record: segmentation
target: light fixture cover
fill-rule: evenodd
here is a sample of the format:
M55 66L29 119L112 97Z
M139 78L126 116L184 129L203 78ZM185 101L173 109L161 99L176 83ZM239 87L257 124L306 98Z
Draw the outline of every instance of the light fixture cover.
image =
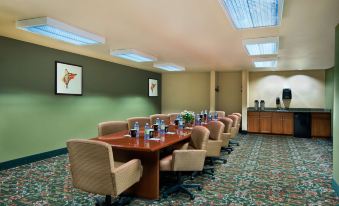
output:
M255 59L253 62L255 67L258 68L276 68L277 66L277 59L275 58L271 59L267 58L262 58L264 59Z
M279 44L279 38L277 37L270 37L266 38L261 38L244 40L243 43L247 51L250 56L263 55L274 55L278 54Z
M234 26L238 29L243 29L263 27L277 26L280 25L282 14L284 0L218 0L232 21Z
M184 71L185 69L186 68L172 63L156 63L153 65L156 69L157 68L167 71Z
M118 50L111 50L110 54L113 56L120 58L121 58L136 62L153 62L157 60L158 59L152 56L138 51L133 49L120 49Z
M69 25L51 18L49 17L41 17L37 18L21 20L16 21L16 28L27 31L59 40L69 43L77 45L84 45L101 44L105 43L105 38L97 35Z

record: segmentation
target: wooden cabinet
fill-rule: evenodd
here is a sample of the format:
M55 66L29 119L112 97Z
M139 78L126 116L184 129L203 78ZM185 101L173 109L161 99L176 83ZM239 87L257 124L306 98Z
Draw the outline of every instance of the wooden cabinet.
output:
M248 120L247 124L248 128L248 132L259 133L271 133L271 123L272 113L270 112L248 112Z
M291 135L293 134L294 126L293 117L293 113L289 112L273 112L272 115L272 133L275 134L282 134Z
M248 132L252 132L257 133L260 131L259 126L259 112L248 112L247 125L248 129L247 127Z
M271 124L272 120L272 112L260 112L259 117L259 121L260 133L271 133L272 129L271 128L272 122Z
M331 114L329 113L312 113L312 118L311 120L312 124L311 136L314 137L330 137L331 135Z

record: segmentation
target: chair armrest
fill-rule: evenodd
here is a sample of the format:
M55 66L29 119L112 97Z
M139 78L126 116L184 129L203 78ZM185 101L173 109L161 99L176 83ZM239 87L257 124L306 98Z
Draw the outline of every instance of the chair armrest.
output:
M231 133L222 133L221 137L222 143L222 147L227 147L229 145L229 141L231 138Z
M237 133L237 127L231 127L231 139L235 137Z
M173 171L202 171L203 168L206 155L206 150L174 150L172 156L173 154Z
M184 144L177 148L177 149L182 150L187 150L188 148L189 143L188 142Z
M140 159L133 159L118 167L113 169L112 173L112 177L116 187L115 188L116 194L113 195L118 195L139 181L142 175L143 170Z
M220 155L220 153L222 145L222 140L208 140L207 148L207 152L206 156L209 157L219 157Z

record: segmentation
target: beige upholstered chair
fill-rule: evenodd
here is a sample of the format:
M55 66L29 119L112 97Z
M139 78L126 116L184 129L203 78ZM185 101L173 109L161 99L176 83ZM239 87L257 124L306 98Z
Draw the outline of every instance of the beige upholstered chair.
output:
M242 129L241 128L242 114L240 113L232 113L232 115L235 115L239 117L239 121L238 119L239 125L239 130L237 131L241 131Z
M231 127L232 129L233 120L227 117L223 117L225 118L220 118L219 121L223 123L225 126L224 131L221 137L222 143L222 150L225 150L229 153L234 150L233 149L233 148L229 146L229 142L231 138Z
M181 177L181 171L202 171L204 164L206 154L207 144L208 139L210 133L208 129L202 126L195 126L192 131L190 142L183 145L182 148L173 151L173 154L166 157L160 160L160 171L173 171L177 172L178 184L170 188L164 192L163 196L166 197L171 193L177 192L181 191L189 194L191 199L194 199L194 195L186 188L196 188L201 190L201 186L198 184L184 184Z
M170 123L170 116L166 114L153 114L155 115L150 115L150 118L151 124L155 124L156 123L156 119L159 118L160 120L164 120L165 125L169 125Z
M180 113L171 113L167 115L171 116L170 117L170 123L173 124L174 124L174 122L177 117Z
M226 116L224 115L226 115L224 111L216 111L218 115L218 118L222 118Z
M127 162L118 162L114 161L112 149L110 145L103 142L92 140L69 140L67 143L67 147L69 154L70 169L74 187L78 188L84 191L96 194L105 195L106 197L106 203L110 203L111 199L111 196L117 196L140 180L143 171L141 163L139 159L133 159Z
M128 130L128 123L125 121L108 121L106 122L102 122L98 124L98 136L101 136L110 134L125 130Z
M231 130L231 139L235 138L239 132L240 123L240 119L237 115L233 115L234 114L226 116L234 121L233 122ZM232 140L230 140L230 144L233 144L239 146L239 143L235 142Z
M130 129L134 127L134 123L136 122L140 123L139 124L140 129L144 127L147 122L150 126L151 125L150 120L150 118L148 117L131 117L133 118L128 118L127 120L128 124L128 128Z

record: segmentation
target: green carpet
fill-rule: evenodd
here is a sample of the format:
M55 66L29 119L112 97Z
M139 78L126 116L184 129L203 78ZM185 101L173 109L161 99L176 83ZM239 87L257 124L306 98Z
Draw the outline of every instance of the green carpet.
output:
M199 176L193 180L187 180L187 182L200 183L203 187L202 191L193 191L196 197L194 201L190 201L188 195L179 193L156 201L140 199L134 199L131 205L237 205L339 205L339 201L331 187L332 177L332 143L325 140L306 139L280 136L246 135L240 135L236 140L240 143L228 158L228 164L216 164L215 180L206 175ZM86 193L72 187L67 155L63 155L48 159L8 170L0 171L0 205L94 205L93 195ZM166 183L161 189L166 189Z

